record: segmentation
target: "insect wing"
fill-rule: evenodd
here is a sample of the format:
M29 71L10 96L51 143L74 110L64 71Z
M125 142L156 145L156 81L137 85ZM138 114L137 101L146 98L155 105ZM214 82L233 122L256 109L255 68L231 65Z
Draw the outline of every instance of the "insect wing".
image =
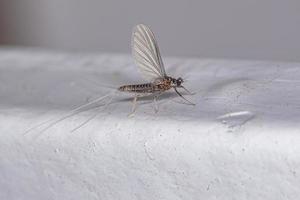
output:
M141 72L144 77L145 78L151 81L152 81L159 78L164 78L166 75L165 71L159 50L158 46L153 33L150 29L150 28L145 25L141 24L139 24L133 29L132 40L132 54L134 58L135 62L139 67Z

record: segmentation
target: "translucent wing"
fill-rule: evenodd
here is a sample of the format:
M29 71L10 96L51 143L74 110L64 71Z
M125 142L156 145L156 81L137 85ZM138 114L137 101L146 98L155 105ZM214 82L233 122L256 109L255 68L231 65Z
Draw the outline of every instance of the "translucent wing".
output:
M145 78L152 81L158 78L162 78L166 76L165 70L163 64L159 50L158 46L153 33L150 29L150 28L145 25L141 24L139 24L133 29L132 40L132 54L134 58L135 62L139 67L142 73Z

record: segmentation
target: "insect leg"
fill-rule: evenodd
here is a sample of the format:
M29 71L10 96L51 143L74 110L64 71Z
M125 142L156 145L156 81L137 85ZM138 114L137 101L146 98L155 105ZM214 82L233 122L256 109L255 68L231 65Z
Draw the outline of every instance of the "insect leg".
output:
M133 116L136 110L137 105L137 101L138 95L136 94L132 102L133 106L132 104L132 110L130 114L127 116L132 117Z
M159 93L155 95L153 100L154 104L154 109L156 114L159 110L159 109L157 101L158 98L162 93L163 92L159 92Z
M158 106L157 100L158 96L155 96L153 101L154 103L154 107L155 113L157 113L159 109Z
M190 104L188 105L195 105L195 104L191 102L184 97L183 96L181 93L179 93L177 89L175 88L177 87L173 87L176 93L183 99L187 102Z

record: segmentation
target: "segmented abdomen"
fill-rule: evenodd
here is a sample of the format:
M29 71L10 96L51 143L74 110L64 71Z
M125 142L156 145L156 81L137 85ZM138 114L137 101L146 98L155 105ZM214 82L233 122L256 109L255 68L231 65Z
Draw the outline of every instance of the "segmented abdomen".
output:
M118 90L127 92L144 93L151 93L155 92L155 85L151 83L148 83L144 84L129 85L125 85L118 88L120 89Z

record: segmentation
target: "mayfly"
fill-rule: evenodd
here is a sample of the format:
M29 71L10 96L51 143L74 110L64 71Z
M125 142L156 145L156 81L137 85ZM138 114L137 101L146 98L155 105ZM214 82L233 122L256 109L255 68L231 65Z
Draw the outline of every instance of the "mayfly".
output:
M187 92L192 95L182 84L184 80L180 77L176 79L167 75L164 66L160 53L159 48L154 35L150 28L143 24L139 24L133 29L132 40L132 55L136 64L139 68L141 72L145 79L149 81L148 83L131 85L126 85L119 87L119 91L130 92L135 94L133 101L132 113L135 113L137 97L154 94L154 101L156 102L158 96L164 92L168 90L172 89L182 98L191 105L195 105L185 98L176 88L183 88Z
M166 91L172 89L185 101L190 105L195 105L184 97L177 89L180 88L184 89L188 94L192 94L181 84L185 81L180 77L176 79L167 75L165 70L158 46L153 33L150 28L143 24L139 24L133 29L132 40L132 53L134 60L136 64L139 68L142 74L149 82L144 84L124 85L120 87L115 91L106 95L100 97L88 103L78 107L72 110L67 114L53 121L51 120L38 125L26 131L25 134L29 132L34 129L49 123L41 132L45 131L52 126L67 118L71 117L83 111L92 105L103 101L108 98L109 100L105 103L98 107L104 106L104 110L113 99L113 95L118 91L125 92L134 93L133 104L132 111L130 115L134 113L136 109L136 103L138 98L144 96L154 95L155 111L157 112L158 110L156 102L158 97ZM97 113L89 118L83 123L73 130L75 130L82 126L95 117L96 117Z

